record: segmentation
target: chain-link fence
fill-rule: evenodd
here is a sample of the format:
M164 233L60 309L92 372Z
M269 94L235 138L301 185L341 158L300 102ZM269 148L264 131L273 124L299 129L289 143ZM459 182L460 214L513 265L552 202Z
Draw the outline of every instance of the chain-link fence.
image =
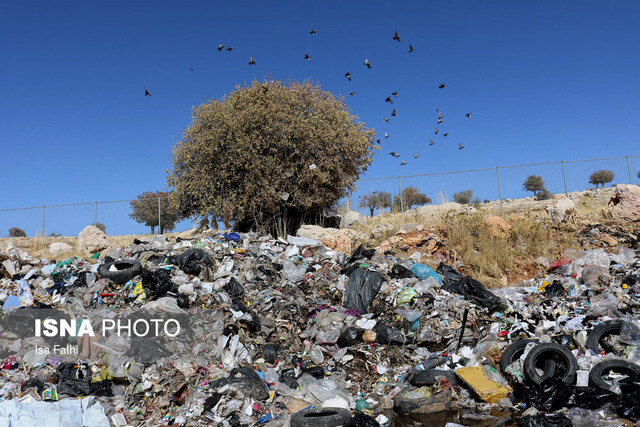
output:
M614 172L614 179L608 184L639 183L640 155L536 163L489 167L464 170L360 179L354 192L346 201L350 208L358 211L363 215L370 215L370 209L360 203L364 195L388 191L395 209L404 210L409 207L403 197L403 190L412 187L425 194L436 204L452 201L455 193L467 190L473 191L472 199L481 202L525 197L533 194L523 189L523 183L529 175L541 175L548 190L556 194L583 190L593 185L589 184L589 177L595 170L604 169ZM27 236L68 235L77 235L86 225L98 223L105 226L107 234L149 234L153 227L135 222L130 216L132 209L130 203L139 199L118 200L46 205L0 209L0 233L14 227L23 230ZM157 220L146 222L164 226L162 202L166 197L144 199L148 203L157 205ZM192 220L185 220L175 224L175 231L183 231L193 226ZM388 207L383 209L374 208L374 215L392 208Z
M392 207L374 208L374 215L391 209L404 210L408 208L407 201L403 200L403 190L412 187L425 194L435 203L445 203L453 200L453 194L467 190L472 190L472 200L480 202L520 198L534 195L523 188L524 181L531 175L543 177L545 188L552 194L567 194L574 191L581 191L595 185L589 183L590 176L595 170L603 169L613 171L614 177L608 185L623 183L639 183L640 155L625 156L548 162L500 166L453 171L433 172L422 174L391 176L378 178L363 178L358 181L357 188L351 196L345 201L351 209L359 211L363 215L370 215L371 211L363 201L363 196L386 192L392 194Z

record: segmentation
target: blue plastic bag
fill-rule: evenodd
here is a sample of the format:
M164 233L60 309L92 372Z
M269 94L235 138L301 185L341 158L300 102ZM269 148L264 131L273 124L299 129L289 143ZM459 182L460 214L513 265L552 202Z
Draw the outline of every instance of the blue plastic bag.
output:
M433 277L438 280L439 283L442 284L442 280L439 274L438 274L432 269L428 266L424 264L418 263L414 263L410 271L421 280L425 279L429 277Z

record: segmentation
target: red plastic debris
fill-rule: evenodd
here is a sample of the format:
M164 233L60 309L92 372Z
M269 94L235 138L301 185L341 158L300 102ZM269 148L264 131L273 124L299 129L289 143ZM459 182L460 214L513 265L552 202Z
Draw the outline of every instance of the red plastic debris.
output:
M565 258L557 260L550 264L549 270L554 270L564 265L570 264L571 262L571 260L567 258Z

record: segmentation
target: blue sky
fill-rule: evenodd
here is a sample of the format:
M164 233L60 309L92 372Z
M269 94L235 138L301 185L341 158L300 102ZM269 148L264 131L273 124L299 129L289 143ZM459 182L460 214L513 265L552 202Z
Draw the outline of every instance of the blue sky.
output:
M382 150L376 154L366 177L414 174L543 161L640 154L640 1L595 2L572 1L322 2L276 1L216 2L212 1L4 2L0 5L0 140L4 157L2 176L5 189L0 208L133 198L142 192L165 188L171 148L189 122L190 108L208 99L221 97L236 85L261 77L311 79L330 92L344 95L352 111L383 138ZM482 198L497 198L494 171L484 173L406 180L402 184L419 186L433 198L439 188L448 194L471 187ZM74 235L93 220L93 206L48 209L46 231ZM501 172L505 197L524 197L520 184L529 173L540 173L552 191L562 191L561 167L555 166ZM147 229L127 219L128 204L99 205L98 218L112 234L141 232ZM584 189L590 171L605 167L616 171L616 182L628 181L625 161L566 166L570 189ZM41 211L0 212L0 234L17 225L33 236L41 221ZM362 183L357 194L378 189L396 190L398 181ZM434 135L438 107L444 114L444 123L438 127L450 136ZM383 102L392 91L399 91L393 105ZM233 52L217 52L218 43L234 47ZM640 168L640 159L632 159L634 176ZM394 106L398 116L385 124ZM401 153L399 160L387 154L392 150ZM364 58L370 59L372 70L364 68ZM343 76L348 70L353 75L350 83ZM144 98L145 85L154 96ZM391 39L397 29L401 43ZM251 55L257 64L247 65ZM408 54L409 42L416 50ZM428 147L429 137L437 143Z

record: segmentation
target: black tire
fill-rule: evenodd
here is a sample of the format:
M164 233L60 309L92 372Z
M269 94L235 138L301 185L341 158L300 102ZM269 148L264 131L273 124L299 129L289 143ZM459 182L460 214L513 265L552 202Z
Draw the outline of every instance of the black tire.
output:
M448 379L454 386L457 385L456 377L453 371L448 371L440 370L432 369L427 370L418 370L412 371L407 381L413 386L419 387L426 386L432 386L436 381L436 377L444 377Z
M602 378L611 370L615 372L631 376L640 375L640 366L634 363L621 359L610 359L601 362L592 367L589 373L589 381L590 385L610 391L614 391L613 387Z
M106 263L99 267L98 274L100 277L108 279L117 284L123 284L130 280L137 275L141 274L142 270L141 264L137 261L120 260L118 261ZM110 271L111 266L115 266L118 271Z
M614 349L603 341L603 339L611 335L619 335L621 331L624 321L620 319L613 319L615 320L604 321L592 329L587 336L586 348L591 350L598 354L603 350L608 353L610 352L617 354Z
M542 383L547 377L547 371L550 365L547 361L550 359L556 363L554 377L562 381L567 384L572 384L578 367L577 361L569 349L556 343L544 343L536 346L529 352L524 362L524 373L526 378L536 384ZM545 373L540 375L537 368L543 364Z
M524 352L527 345L531 343L537 343L537 340L529 339L521 339L514 342L507 346L505 350L502 354L500 362L500 368L503 373L506 373L506 368L510 365L521 356Z
M343 408L314 408L299 411L293 414L291 418L291 427L336 427L341 426L351 418L351 412Z

